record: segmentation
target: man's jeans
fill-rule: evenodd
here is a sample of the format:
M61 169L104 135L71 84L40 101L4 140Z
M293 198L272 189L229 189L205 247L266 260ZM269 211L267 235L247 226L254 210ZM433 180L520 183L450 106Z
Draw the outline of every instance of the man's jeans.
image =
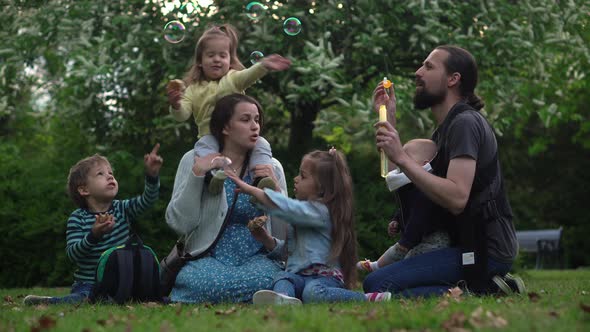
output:
M369 274L363 282L364 292L382 292L389 291L393 294L403 297L425 297L444 294L450 288L454 287L463 279L462 264L462 254L459 248L444 248L402 260L379 269ZM513 263L502 263L488 256L488 267L489 291L494 293L497 289L490 279L495 275L504 276L510 269Z

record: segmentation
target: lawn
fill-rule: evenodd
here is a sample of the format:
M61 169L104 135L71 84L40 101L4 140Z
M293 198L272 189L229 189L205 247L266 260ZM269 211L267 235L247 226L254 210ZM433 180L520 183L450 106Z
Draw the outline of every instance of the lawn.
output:
M79 306L67 305L24 307L21 300L28 294L64 295L70 290L63 288L0 289L3 300L0 312L0 331L183 331L196 330L257 331L355 331L359 330L380 331L447 331L492 330L525 331L590 331L590 270L566 270L562 271L524 271L520 273L529 289L525 296L495 297L448 296L441 298L409 300L395 299L387 303L303 305L299 307L259 307L251 305L162 305L154 303L130 304L125 306L84 304Z

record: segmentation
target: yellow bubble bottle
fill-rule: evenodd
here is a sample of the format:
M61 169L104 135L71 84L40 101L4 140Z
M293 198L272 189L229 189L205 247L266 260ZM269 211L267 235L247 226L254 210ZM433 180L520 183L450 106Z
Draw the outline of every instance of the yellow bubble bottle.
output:
M388 160L383 150L381 150L380 153L380 161L381 175L384 179L386 177L389 171L388 162ZM383 122L387 121L387 110L385 105L380 105L379 110L379 122ZM392 82L387 79L387 77L383 77L383 88L388 89L392 86Z

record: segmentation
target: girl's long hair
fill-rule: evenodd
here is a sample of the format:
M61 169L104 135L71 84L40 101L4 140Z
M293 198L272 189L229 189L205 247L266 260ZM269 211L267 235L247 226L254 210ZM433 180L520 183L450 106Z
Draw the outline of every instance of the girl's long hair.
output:
M357 247L355 227L353 189L352 180L348 166L344 155L340 152L333 149L330 151L314 151L303 156L312 162L312 176L320 188L321 200L328 208L332 222L330 259L334 261L337 257L341 266L344 277L345 284L348 289L353 288L357 280L356 276Z
M201 67L203 52L208 41L213 39L224 38L228 38L230 42L230 69L238 70L242 70L245 68L237 56L237 49L239 40L238 37L237 32L233 26L229 24L225 24L221 25L214 25L206 30L199 39L196 45L192 64L191 66L185 75L183 80L187 86L205 80L204 74Z

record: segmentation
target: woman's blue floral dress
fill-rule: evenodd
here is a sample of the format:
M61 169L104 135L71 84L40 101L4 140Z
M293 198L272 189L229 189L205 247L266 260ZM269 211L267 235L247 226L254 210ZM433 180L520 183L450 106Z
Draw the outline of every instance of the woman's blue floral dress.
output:
M271 288L274 276L281 270L278 264L266 257L266 252L261 243L255 240L246 226L249 220L261 214L249 201L249 195L239 193L233 213L223 234L209 256L187 263L178 274L175 285L170 296L172 301L193 303L250 302L254 293L258 290ZM233 203L235 183L228 178L224 184L229 207ZM243 179L249 183L253 182L249 174Z

